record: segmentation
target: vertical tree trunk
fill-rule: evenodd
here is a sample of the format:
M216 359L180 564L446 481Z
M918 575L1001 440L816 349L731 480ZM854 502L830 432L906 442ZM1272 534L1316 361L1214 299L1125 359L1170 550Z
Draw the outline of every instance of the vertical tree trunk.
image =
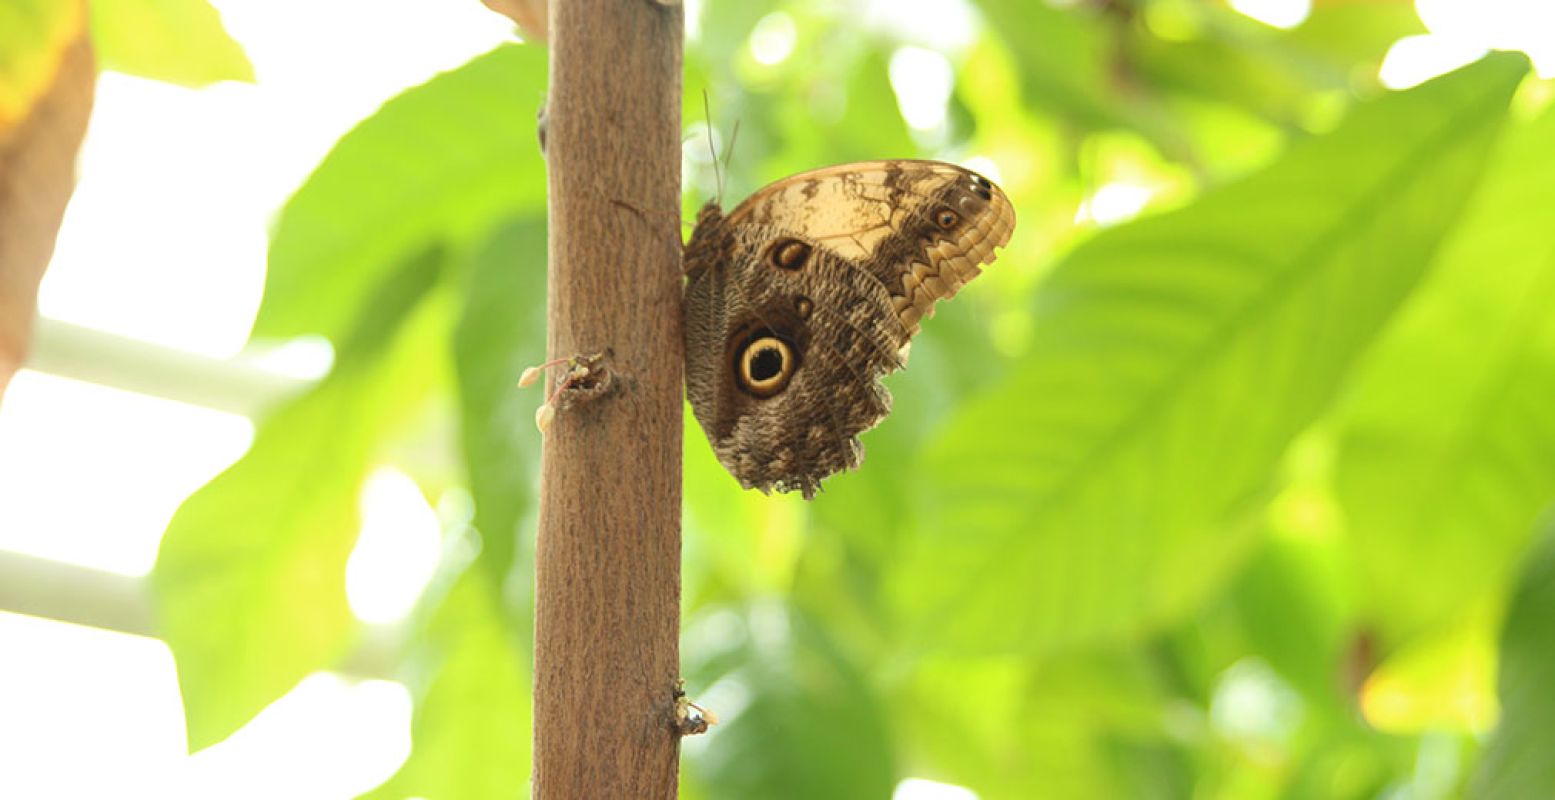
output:
M550 74L546 142L549 177L549 350L554 358L603 353L608 388L596 397L574 391L578 402L563 405L545 437L536 578L534 797L544 800L580 798L674 798L677 791L678 737L672 726L678 661L682 416L681 284L679 210L682 13L679 5L647 0L550 0Z

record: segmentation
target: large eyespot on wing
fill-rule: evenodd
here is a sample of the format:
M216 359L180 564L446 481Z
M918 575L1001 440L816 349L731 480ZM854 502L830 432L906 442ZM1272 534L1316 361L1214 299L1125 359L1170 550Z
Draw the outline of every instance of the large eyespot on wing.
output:
M854 262L816 246L808 250L797 237L769 226L745 225L736 233L728 293L716 382L723 390L708 393L708 401L692 406L722 464L746 487L769 491L794 491L812 497L827 476L859 466L864 456L858 436L879 422L889 412L890 398L878 378L899 366L894 357L906 334L890 308L890 295L882 284ZM687 363L688 386L701 366Z
M732 368L735 385L742 391L751 396L762 399L771 397L784 390L799 367L799 351L782 337L770 330L763 329L745 337L745 342L735 349Z
M1015 224L1013 205L998 187L981 175L954 165L933 161L891 160L844 164L801 173L766 186L731 211L726 220L729 225L760 224L786 229L867 268L892 294L892 306L910 335L917 332L920 319L931 314L936 300L951 297L995 258L995 249L1007 245Z

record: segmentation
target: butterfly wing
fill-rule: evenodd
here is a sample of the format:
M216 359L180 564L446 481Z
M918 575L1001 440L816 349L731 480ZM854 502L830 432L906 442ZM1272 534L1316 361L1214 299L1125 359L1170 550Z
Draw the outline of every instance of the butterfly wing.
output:
M877 424L889 411L890 398L878 378L902 366L907 344L937 300L954 294L1009 240L1014 213L1002 192L976 173L938 162L884 161L838 166L797 175L763 188L724 218L714 205L704 209L686 251L685 337L688 393L695 413L721 462L747 487L814 494L824 476L858 466L864 453L857 435Z
M770 184L736 207L726 218L727 225L764 224L786 229L866 267L885 285L892 298L892 308L910 333L916 333L921 318L931 315L935 301L953 296L995 258L995 249L1007 245L1015 224L1014 208L1000 188L976 172L938 161L884 160L832 166L803 173Z

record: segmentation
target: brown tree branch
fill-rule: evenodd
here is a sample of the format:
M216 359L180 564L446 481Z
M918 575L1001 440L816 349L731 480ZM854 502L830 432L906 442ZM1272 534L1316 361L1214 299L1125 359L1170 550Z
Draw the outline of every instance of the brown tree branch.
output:
M674 727L678 659L682 417L681 277L679 224L682 12L679 6L638 0L551 0L550 93L546 118L549 179L549 350L553 357L604 354L590 376L563 391L545 440L536 575L534 798L544 799L676 797L678 740ZM616 203L671 211L645 219Z

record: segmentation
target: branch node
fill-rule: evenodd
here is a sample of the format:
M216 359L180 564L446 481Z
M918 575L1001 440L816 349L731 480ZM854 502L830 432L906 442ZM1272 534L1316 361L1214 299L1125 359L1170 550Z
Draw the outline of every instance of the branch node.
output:
M576 355L567 360L568 370L558 383L551 402L560 412L589 403L607 394L615 385L614 373L607 361L614 352L609 348L603 351L586 355Z
M712 725L719 724L717 715L689 700L684 690L684 679L678 681L673 694L674 708L672 727L676 734L682 737L706 733Z
M536 112L537 122L537 136L542 157L546 156L548 124L548 107L547 102L542 101Z

